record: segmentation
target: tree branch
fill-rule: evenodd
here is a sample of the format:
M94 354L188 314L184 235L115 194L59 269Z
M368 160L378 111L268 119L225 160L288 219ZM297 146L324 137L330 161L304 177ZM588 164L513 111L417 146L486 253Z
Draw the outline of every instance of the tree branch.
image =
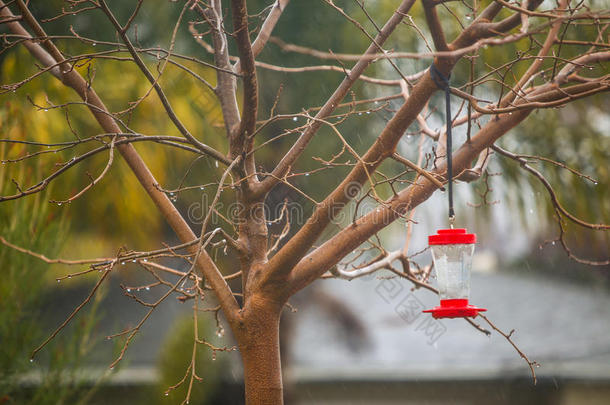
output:
M437 51L445 51L449 50L442 27L436 9L435 4L430 0L423 0L424 11L428 27L430 30L435 47Z
M312 255L304 256L330 222L353 197L347 190L355 185L362 185L383 161L394 153L397 144L406 130L415 120L430 98L438 89L428 71L415 85L409 97L394 116L392 117L374 143L362 158L362 162L358 162L337 188L327 196L325 200L317 206L314 212L307 222L270 261L267 279L272 283L280 281L291 272L293 268L302 259L312 261ZM455 49L469 45L484 37L499 34L494 29L495 25L488 23L488 18L493 18L502 8L496 3L491 3L468 28L463 31L449 47ZM447 77L458 59L454 58L436 58L435 65ZM396 213L406 211L402 205L391 205L377 210L382 211L392 210L392 220L396 219ZM367 234L365 239L354 238L361 241L354 245L348 242L350 248L338 258L338 260L373 234ZM366 219L380 225L383 218L375 216ZM512 27L501 21L494 24L500 24L507 29ZM317 273L307 282L319 277ZM515 19L514 24L518 24L521 19ZM460 170L456 168L458 172L466 168L464 165ZM295 146L303 139L303 134ZM323 268L321 275L329 266ZM434 185L428 180L427 185ZM291 150L284 158L290 156ZM368 49L374 50L373 45ZM382 229L376 225L377 230Z
M119 151L148 194L164 217L183 243L187 243L197 238L168 197L156 189L156 180L140 156L131 144L116 146ZM97 108L89 108L99 124L108 133L118 133L122 132L95 91L76 70L70 69L61 73L61 80L65 85L74 89L81 98ZM230 323L234 324L238 321L239 307L228 285L208 253L204 252L198 257L197 266L212 286L217 296L225 314ZM28 49L43 64L54 64L63 62L63 56L51 41L44 41L51 54L61 59L56 61L45 55L40 46L32 41L24 41L29 44ZM33 24L37 36L48 37L26 7L28 18ZM25 37L30 35L18 22L8 24L11 31ZM2 0L0 0L0 11L1 15L13 16Z
M258 88L256 70L253 51L249 33L247 8L245 0L231 0L233 25L240 59L239 63L243 82L243 92L242 115L239 129L237 133L232 135L232 144L235 145L232 151L233 155L251 152L254 141L253 137L248 136L255 132L258 107ZM253 175L256 170L255 166L254 155L249 154L245 163L247 175ZM255 175L250 179L257 181Z
M400 214L407 212L420 204L432 195L437 187L425 177L421 176L418 181L372 212L360 218L349 227L343 230L306 256L295 266L289 278L289 282L293 289L292 293L304 287L319 277L327 269L333 266L347 254L381 229L385 227L398 218ZM502 114L490 121L468 142L462 145L454 154L454 165L456 172L460 172L468 168L473 159L485 149L492 146L494 142L527 117L535 107L531 107L511 113ZM441 162L433 174L441 175L445 169L445 162ZM566 93L557 90L553 97L560 97ZM553 95L548 92L541 95L548 98ZM607 85L603 90L608 90Z
M382 46L390 35L400 23L416 0L403 0L398 8L389 19L375 38L375 42L368 47L363 56L356 64L323 106L315 117L319 119L325 119L330 115L341 102L357 79L372 62L373 60L365 56L378 52L378 46ZM313 137L321 126L323 122L319 121L313 121L290 149L283 157L272 172L272 175L265 178L255 190L257 193L264 194L270 191L272 187L276 185L290 170L292 166L301 155Z
M226 165L231 164L231 160L227 159L224 155L209 146L204 144L194 137L182 123L173 110L170 103L158 82L158 80L154 77L145 64L131 42L127 34L121 25L116 19L104 0L100 0L100 6L117 31L137 65L154 88L166 111L169 117L176 127L192 144L203 152ZM171 50L166 56L169 60Z
M252 52L254 57L258 56L265 46L269 39L273 30L279 19L282 13L287 6L290 0L276 0L272 7L271 11L265 20L260 30L256 39L252 44ZM240 69L235 69L238 71Z

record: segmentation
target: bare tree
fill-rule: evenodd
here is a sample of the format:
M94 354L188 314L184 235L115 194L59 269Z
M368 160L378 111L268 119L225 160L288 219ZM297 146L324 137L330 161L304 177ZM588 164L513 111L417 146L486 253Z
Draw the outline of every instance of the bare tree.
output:
M418 286L436 291L428 282L431 267L419 268L408 256L412 211L447 183L445 133L433 130L428 123L431 96L446 86L456 64L463 59L474 61L486 47L506 47L525 42L530 48L517 54L510 63L471 74L469 81L460 88L449 88L454 97L462 101L459 115L451 120L451 127L467 125L468 139L453 152L453 167L457 180L470 182L482 179L493 151L514 161L545 184L554 205L560 225L569 220L591 230L607 230L609 225L585 223L563 208L548 181L529 164L531 158L502 149L494 143L538 109L555 108L610 89L610 81L604 63L610 59L607 10L595 10L583 2L559 1L540 11L541 0L457 3L448 9L448 1L422 0L427 30L432 40L427 52L388 50L383 45L402 22L427 45L426 36L409 14L416 0L402 0L382 26L372 19L363 1L354 1L366 21L360 21L333 0L312 2L311 7L323 7L325 13L337 13L367 36L370 46L361 54L327 52L288 43L270 36L282 14L290 10L289 0L276 0L265 9L261 27L254 27L245 0L184 0L168 49L140 47L133 22L145 5L143 0L134 2L132 14L122 22L104 0L66 0L66 6L47 22L66 19L75 14L102 12L117 32L115 43L86 37L72 30L68 36L47 35L42 21L33 14L23 0L0 2L1 24L10 31L2 35L4 50L19 46L26 47L39 71L19 82L2 84L2 93L10 93L38 77L51 75L78 94L81 100L69 103L87 106L103 132L66 143L44 143L2 140L58 149L79 144L90 149L74 156L36 184L25 186L14 182L15 194L0 196L0 202L36 194L81 162L100 153L108 153L107 166L82 189L66 199L51 201L60 205L82 197L107 174L117 150L183 244L147 251L120 251L116 256L86 260L50 259L0 238L3 244L52 263L89 264L87 272L100 271L99 280L87 298L32 355L42 349L91 299L98 288L123 261L135 261L157 279L153 286L165 292L157 302L144 302L127 287L124 292L149 310L136 326L110 337L126 336L122 351L111 367L121 360L133 338L157 307L173 294L183 301L192 301L195 320L200 312L223 313L236 341L243 363L246 400L250 404L279 404L283 402L279 344L279 319L291 296L320 278L336 277L350 279L386 268ZM185 154L208 157L224 167L212 201L207 205L199 234L194 232L172 202L173 191L159 185L133 145L139 142L155 143L165 148L178 148ZM122 114L110 111L95 90L92 76L83 77L77 68L84 62L102 58L135 63L150 84L150 91L132 103L131 111L150 93L157 95L167 116L181 136L148 135L132 130ZM329 128L343 145L329 160L317 159L321 170L348 166L349 172L314 205L313 214L302 223L291 222L287 205L273 221L283 224L281 231L272 235L264 206L266 197L280 184L301 193L292 180L311 172L293 173L293 168L322 127ZM308 71L338 71L344 77L323 105L294 113L277 113L275 103L267 119L260 113L258 69L292 73ZM213 91L221 107L228 150L218 150L203 142L205 137L191 132L178 117L159 80L168 68L178 69ZM341 132L342 123L354 114L386 111L392 115L364 154L357 153L349 136ZM294 68L264 63L256 58L270 41L285 50L332 63ZM432 157L420 147L417 163L397 153L397 145L409 127L423 139L430 138L437 142ZM388 252L380 243L376 233L398 219L408 223L404 249ZM184 26L187 14L193 19L188 28L210 60L175 52L176 33ZM230 194L239 207L229 228L211 226L221 194ZM296 140L267 171L256 160L261 150L295 133ZM233 349L215 346L199 337L195 321L193 359L179 385L188 384L187 404L194 381L199 379L195 365L196 346L205 344L213 351ZM367 86L386 86L397 89L393 96L346 100L357 82ZM347 204L359 204L366 199L377 207L347 222L339 231L329 234ZM239 268L220 269L209 251L220 248L231 249L239 259ZM55 43L68 38L87 46L90 52L67 56ZM398 65L401 59L429 60L434 68L404 73ZM365 71L376 61L389 65L396 79L365 76ZM183 272L156 262L170 255L188 261L189 269ZM200 69L215 68L216 81L213 85L183 62L195 63ZM491 86L499 95L496 102L486 101L474 95L482 86ZM385 162L405 169L397 176L387 176L380 167ZM22 164L42 154L32 153L3 163ZM566 31L574 26L582 31L582 39L566 39ZM379 188L390 186L392 197L381 198ZM66 108L49 102L36 108ZM561 233L560 241L570 256L574 257ZM400 108L393 110L389 100L401 100ZM515 346L533 372L534 364ZM214 292L217 304L210 305L209 290ZM490 324L513 344L510 335ZM444 31L457 33L450 43ZM241 286L230 287L230 280L241 280ZM279 134L270 134L269 128L283 128ZM439 7L449 17L439 19ZM489 332L468 318L479 331ZM148 59L156 56L156 68ZM331 34L333 27L320 27ZM294 127L296 119L306 123Z

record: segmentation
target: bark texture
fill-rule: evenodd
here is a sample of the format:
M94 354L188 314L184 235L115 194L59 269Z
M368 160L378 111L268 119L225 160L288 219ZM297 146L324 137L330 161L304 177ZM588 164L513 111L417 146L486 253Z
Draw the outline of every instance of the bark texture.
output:
M283 391L280 355L279 324L282 305L275 302L269 301L262 297L252 297L248 306L243 312L243 320L238 337L238 344L243 364L246 401L247 405L278 405L283 404Z

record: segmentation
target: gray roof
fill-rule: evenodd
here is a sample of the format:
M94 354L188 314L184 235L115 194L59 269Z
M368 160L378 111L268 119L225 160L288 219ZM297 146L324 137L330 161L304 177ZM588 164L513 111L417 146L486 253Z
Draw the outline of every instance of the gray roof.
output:
M489 378L500 375L528 376L529 368L505 338L495 333L489 338L461 319L434 320L429 314L422 314L418 310L438 305L437 296L425 290L412 291L412 285L405 280L370 278L350 281L328 280L318 282L324 292L343 301L363 323L366 336L364 345L354 352L346 342L350 338L336 327L328 326L323 320L329 316L319 307L310 304L299 308L292 347L293 366L292 373L301 378L370 379L398 379ZM610 293L604 291L532 275L500 274L475 274L472 279L471 303L486 308L489 319L506 332L515 329L513 339L530 359L542 363L536 371L539 376L610 379Z
M291 333L289 371L297 380L373 380L484 379L509 376L526 377L530 374L527 365L504 338L495 333L488 337L460 319L435 320L419 310L437 305L437 296L425 290L414 290L408 281L397 279L381 279L377 276L352 280L319 280L290 301L298 307L298 313L288 313L284 319L293 324ZM508 273L472 274L471 303L488 309L487 316L505 332L515 329L513 339L530 359L542 363L536 371L538 375L566 378L610 379L610 293L604 290L539 276ZM168 298L153 314L127 352L128 368L145 369L155 366L158 355L175 319L191 314L190 306ZM102 305L105 315L98 331L104 334L115 333L130 324L134 325L146 310L123 295L114 278ZM54 326L71 311L79 293L63 285L58 290L58 300L50 313ZM336 322L339 309L320 304L319 297L321 293L334 299L350 311L360 326L354 330L347 329ZM91 366L106 368L113 358L113 343L104 341L89 360ZM228 354L233 364L230 371L234 377L239 374L238 353Z

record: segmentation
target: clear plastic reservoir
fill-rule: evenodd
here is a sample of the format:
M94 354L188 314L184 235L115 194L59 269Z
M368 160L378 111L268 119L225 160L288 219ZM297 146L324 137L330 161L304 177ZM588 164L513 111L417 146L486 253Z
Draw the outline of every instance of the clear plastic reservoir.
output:
M475 244L448 244L446 245L437 245L431 246L432 254L436 273L440 299L468 299L470 288L470 271Z

